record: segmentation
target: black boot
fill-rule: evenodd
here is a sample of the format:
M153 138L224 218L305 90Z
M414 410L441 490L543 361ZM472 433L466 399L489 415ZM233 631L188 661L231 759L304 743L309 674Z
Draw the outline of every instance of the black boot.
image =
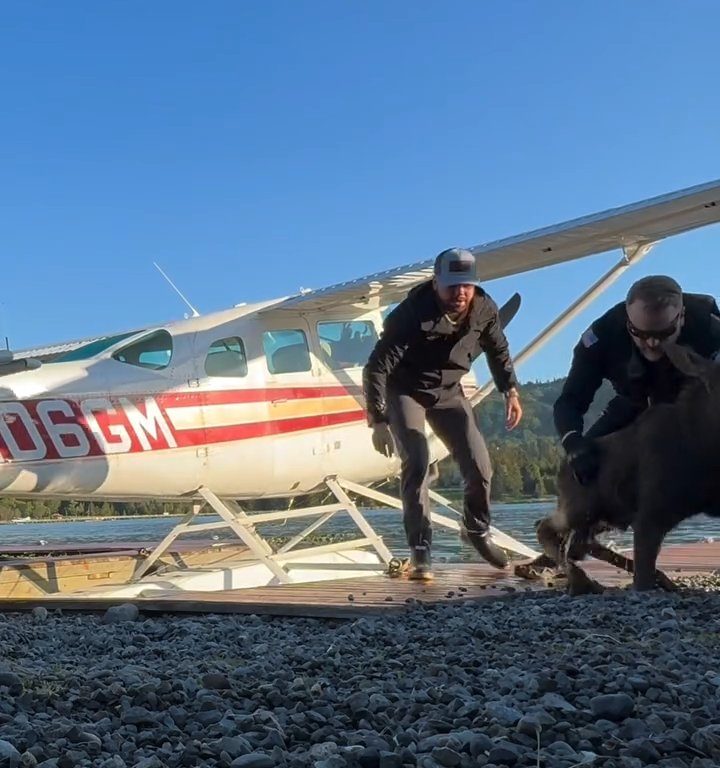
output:
M508 567L509 562L507 556L504 551L493 542L489 531L484 532L469 530L463 525L461 528L461 538L471 544L484 560L498 569L504 569Z
M432 571L430 546L426 544L422 544L424 545L411 547L409 578L415 580L432 580L433 576Z

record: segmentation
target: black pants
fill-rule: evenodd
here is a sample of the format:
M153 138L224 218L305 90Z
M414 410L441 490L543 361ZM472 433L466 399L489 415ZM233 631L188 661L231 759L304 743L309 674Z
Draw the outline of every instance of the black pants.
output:
M425 419L444 444L458 465L464 481L464 521L468 530L486 532L490 524L490 491L492 472L490 458L485 441L476 423L469 401L459 393L426 409L411 396L388 392L388 419L401 461L401 497L403 505L405 531L409 547L424 543L431 544L432 536L428 490L429 460L429 448L425 433Z

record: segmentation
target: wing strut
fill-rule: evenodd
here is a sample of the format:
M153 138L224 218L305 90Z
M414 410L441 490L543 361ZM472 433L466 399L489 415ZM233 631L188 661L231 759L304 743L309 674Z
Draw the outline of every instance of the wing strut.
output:
M624 248L622 259L589 288L586 292L567 308L514 357L513 361L515 366L519 366L538 351L554 336L598 298L605 291L631 266L637 263L649 253L655 243L647 243ZM494 388L494 384L491 380L475 392L470 399L471 404L475 406L491 393Z

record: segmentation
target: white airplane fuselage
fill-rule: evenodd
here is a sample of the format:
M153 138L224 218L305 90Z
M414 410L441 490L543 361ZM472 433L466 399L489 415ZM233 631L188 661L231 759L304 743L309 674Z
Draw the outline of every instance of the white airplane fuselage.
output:
M202 485L222 496L238 498L293 496L318 488L329 475L367 484L397 474L398 458L386 459L373 449L366 421L361 390L362 367L381 329L381 312L349 309L303 315L285 310L258 313L259 306L244 307L178 322L124 338L93 355L94 345L71 352L69 361L49 362L37 370L11 374L0 379L0 494L18 497L37 496L120 499L190 497ZM138 342L154 337L150 350L138 352ZM445 455L443 448L433 440L433 461ZM343 329L365 337L340 339ZM337 342L320 340L323 333L338 336Z

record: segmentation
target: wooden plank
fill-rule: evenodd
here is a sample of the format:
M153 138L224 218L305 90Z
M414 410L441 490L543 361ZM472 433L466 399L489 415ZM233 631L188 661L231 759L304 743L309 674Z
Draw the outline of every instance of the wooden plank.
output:
M434 582L412 582L405 577L376 576L211 592L178 592L139 598L82 598L70 595L0 600L0 612L27 610L39 605L52 609L96 611L104 610L113 605L132 602L143 612L162 613L236 613L347 619L407 611L417 604L434 605L494 599L521 598L526 594L546 589L542 582L531 582L497 570L481 562L444 564L436 566ZM720 569L720 542L665 547L658 565L672 575L706 573ZM592 576L608 586L618 586L629 581L629 575L607 564L596 561L587 561L582 565Z

